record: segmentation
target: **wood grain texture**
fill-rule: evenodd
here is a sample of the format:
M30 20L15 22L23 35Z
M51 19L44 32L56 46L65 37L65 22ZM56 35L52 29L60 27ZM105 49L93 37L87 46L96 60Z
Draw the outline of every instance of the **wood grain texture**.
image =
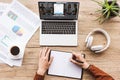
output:
M101 25L96 21L95 20L98 16L98 14L94 12L101 7L98 6L98 5L90 0L73 0L80 2L80 7L78 25L79 23L78 36L78 46L76 47L48 47L55 50L70 51L74 51L78 52L82 50L85 52L86 56L86 60L91 64L93 64L111 75L116 79L114 80L120 80L120 18L118 17L114 18L107 22ZM41 48L39 44L39 28L34 35L32 37L27 44L24 57L23 64L21 67L10 67L5 64L0 64L0 80L33 80L33 78L36 72L38 63L38 55ZM111 39L111 43L109 49L108 49L104 52L100 54L95 54L87 49L85 47L85 39L88 33L94 29L96 28L101 28L106 30L110 35ZM38 15L39 15L38 10L38 1L40 1L41 0L19 0L19 1L34 12ZM100 35L94 35L95 39L93 44L105 44L106 42L106 41L104 37ZM46 75L45 78L45 80L77 80L75 79L66 78L62 77L50 76ZM88 72L84 71L83 80L94 80L94 79ZM12 1L10 0L0 0L0 2L4 2L9 3ZM59 1L57 0L48 0L51 1ZM119 5L120 4L120 0L118 0ZM71 0L66 0L68 1L73 1ZM46 1L47 0L43 0L41 1ZM102 1L104 0L100 0L98 1ZM64 1L66 1L65 0L61 0Z

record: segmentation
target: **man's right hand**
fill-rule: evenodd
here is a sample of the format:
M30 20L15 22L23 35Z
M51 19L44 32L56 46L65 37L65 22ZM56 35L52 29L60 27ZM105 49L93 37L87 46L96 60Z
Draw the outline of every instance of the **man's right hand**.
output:
M70 60L71 62L78 65L84 69L87 69L88 68L90 64L89 65L83 57L81 53L77 53L73 52L72 54L74 54L72 55L76 57L76 60L75 61L72 57ZM80 63L76 61L77 60L82 62L84 63Z

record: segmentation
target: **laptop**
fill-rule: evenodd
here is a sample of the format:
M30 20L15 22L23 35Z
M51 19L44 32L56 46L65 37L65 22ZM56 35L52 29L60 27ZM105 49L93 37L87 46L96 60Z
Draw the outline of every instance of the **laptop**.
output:
M77 35L78 27L78 20L79 6L79 2L38 2L40 17L41 22L40 31L40 45L43 46L77 46L77 37L78 33Z

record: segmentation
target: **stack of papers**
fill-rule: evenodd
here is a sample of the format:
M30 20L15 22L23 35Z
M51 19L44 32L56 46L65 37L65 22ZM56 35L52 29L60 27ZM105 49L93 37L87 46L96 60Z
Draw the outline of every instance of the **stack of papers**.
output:
M16 0L15 0L10 4L0 3L0 60L7 64L11 66L21 66L22 64L23 57L24 55L25 47L27 43L32 36L38 28L40 24L40 21L39 16L38 16L31 11L19 2ZM18 46L20 49L20 54L22 55L22 59L11 59L9 55L10 53L10 48L13 46Z

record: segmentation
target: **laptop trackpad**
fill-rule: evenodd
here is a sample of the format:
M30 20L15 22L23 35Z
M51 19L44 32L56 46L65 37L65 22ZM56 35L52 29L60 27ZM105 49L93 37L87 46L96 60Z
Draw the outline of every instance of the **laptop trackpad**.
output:
M43 46L47 46L45 45L50 46L77 46L77 35L64 35L66 34L62 35L55 35L51 34L53 35L47 34L43 34L45 35L40 35L40 45Z

